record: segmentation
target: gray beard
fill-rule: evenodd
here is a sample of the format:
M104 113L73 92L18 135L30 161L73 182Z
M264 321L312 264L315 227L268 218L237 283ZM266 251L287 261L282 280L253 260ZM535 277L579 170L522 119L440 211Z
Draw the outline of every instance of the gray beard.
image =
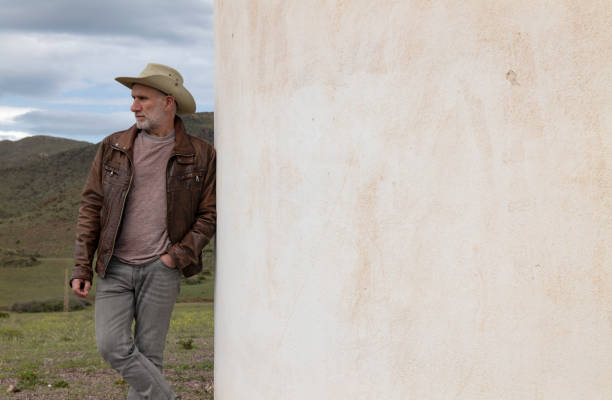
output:
M153 120L152 122L150 119L147 119L141 122L137 120L136 121L136 125L138 129L147 130L147 131L152 129L156 127L156 123L155 125Z

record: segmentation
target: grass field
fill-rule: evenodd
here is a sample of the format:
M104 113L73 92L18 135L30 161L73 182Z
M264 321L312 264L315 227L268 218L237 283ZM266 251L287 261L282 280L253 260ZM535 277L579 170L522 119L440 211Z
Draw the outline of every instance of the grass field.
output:
M69 258L42 258L39 265L28 267L0 267L0 310L7 310L12 303L18 301L40 300L52 298L63 297L64 290L65 268L71 273L73 260ZM197 284L182 284L178 302L188 301L192 299L212 299L214 295L214 279L209 279ZM92 292L95 296L95 278Z
M18 313L6 312L12 303L63 297L65 271L72 272L72 258L43 258L38 265L26 267L0 267L0 310L4 310L0 316L0 399L123 399L128 388L116 372L106 365L97 352L95 341L93 317L93 306L81 311L66 313ZM210 278L194 284L182 283L180 295L173 314L165 356L165 375L183 399L212 399L213 363L213 314L214 280ZM6 388L13 383L23 390L13 394L5 393ZM96 278L89 299L93 303Z
M13 399L124 399L128 386L119 379L118 374L107 366L97 353L94 334L93 309L68 313L10 314L0 320L0 398ZM175 306L165 353L165 375L182 399L212 399L213 361L213 305L209 303L180 303ZM16 384L23 391L7 395L4 390L11 384Z

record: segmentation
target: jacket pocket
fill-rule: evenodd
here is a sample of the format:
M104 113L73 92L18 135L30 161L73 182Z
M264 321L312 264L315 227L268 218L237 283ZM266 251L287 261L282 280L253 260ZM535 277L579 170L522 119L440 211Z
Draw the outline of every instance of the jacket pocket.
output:
M105 195L107 190L106 185L116 185L122 183L122 177L119 168L111 164L104 164L103 174L102 178L102 182L105 187Z
M170 177L170 182L169 187L170 191L185 190L197 190L201 189L202 185L203 177L203 171L192 171L183 174Z

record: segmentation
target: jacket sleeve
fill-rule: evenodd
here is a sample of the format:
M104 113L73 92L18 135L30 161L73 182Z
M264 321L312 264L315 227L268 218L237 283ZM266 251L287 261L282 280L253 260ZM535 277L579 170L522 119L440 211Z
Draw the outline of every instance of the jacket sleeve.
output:
M204 179L198 208L195 221L190 229L179 242L174 244L168 249L168 253L172 256L180 269L200 262L200 256L203 248L212 238L216 230L216 153L214 149L211 145L208 149L208 162Z
M92 265L95 252L97 248L100 234L100 213L103 203L102 169L104 142L102 142L98 149L82 192L76 229L76 236L74 262L74 266L71 279L83 279L92 281L93 277L93 269Z

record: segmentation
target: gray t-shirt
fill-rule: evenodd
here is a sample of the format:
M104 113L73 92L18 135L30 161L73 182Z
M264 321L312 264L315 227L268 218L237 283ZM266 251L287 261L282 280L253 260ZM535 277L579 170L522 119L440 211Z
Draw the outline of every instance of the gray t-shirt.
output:
M141 131L136 138L133 147L133 162L134 174L131 188L126 201L121 229L115 245L114 256L124 263L139 265L151 262L167 251L170 244L167 232L166 170L168 161L173 151L175 140L174 130L170 135L160 138Z

